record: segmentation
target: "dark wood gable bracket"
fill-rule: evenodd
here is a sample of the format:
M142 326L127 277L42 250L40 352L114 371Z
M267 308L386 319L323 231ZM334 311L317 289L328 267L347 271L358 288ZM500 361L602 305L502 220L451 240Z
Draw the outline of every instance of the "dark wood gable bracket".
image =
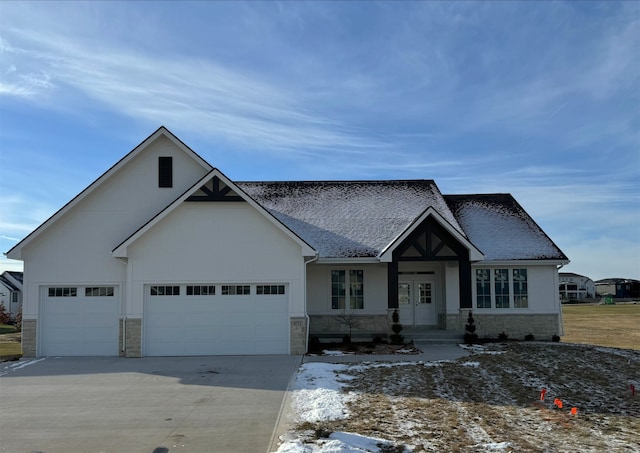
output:
M208 183L200 187L200 189L186 199L186 201L207 202L243 202L245 200L224 183L218 176L214 176Z
M392 262L388 263L388 308L398 308L398 262L403 261L458 261L460 293L460 308L472 308L471 277L471 267L468 250L432 217L428 217L425 221L414 230L393 252Z

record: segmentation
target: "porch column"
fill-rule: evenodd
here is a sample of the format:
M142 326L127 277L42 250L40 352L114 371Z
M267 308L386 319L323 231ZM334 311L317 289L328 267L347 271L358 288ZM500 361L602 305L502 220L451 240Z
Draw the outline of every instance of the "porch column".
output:
M398 308L398 262L394 260L394 261L387 263L388 275L387 282L388 280L388 308Z
M459 262L458 270L459 268L459 286L460 308L472 308L472 299L471 266L470 262L467 258L466 260L462 259Z

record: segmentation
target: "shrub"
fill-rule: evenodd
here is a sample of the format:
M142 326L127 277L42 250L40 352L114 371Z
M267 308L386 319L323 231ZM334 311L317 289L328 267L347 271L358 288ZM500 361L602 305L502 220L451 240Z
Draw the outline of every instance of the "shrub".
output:
M504 341L508 340L508 336L505 332L501 332L503 333L498 334L498 340L503 341Z
M11 316L9 312L5 308L4 304L0 303L0 324L3 324L7 325L9 324L11 320Z
M465 327L464 342L467 344L475 344L478 340L478 336L475 332L476 330L475 321L472 315L472 312L469 312L467 323Z
M342 342L346 345L351 344L351 335L347 334L346 333L343 337Z
M560 336L558 335L553 335L552 338L552 342L560 342Z
M399 314L397 309L395 309L392 315L392 330L395 334L390 335L390 339L393 344L403 344L404 338L400 333L403 329L402 325L399 322Z
M374 336L372 340L373 343L376 344L382 344L383 340L381 336Z
M525 341L533 341L534 339L534 335L532 334L527 334L524 338Z

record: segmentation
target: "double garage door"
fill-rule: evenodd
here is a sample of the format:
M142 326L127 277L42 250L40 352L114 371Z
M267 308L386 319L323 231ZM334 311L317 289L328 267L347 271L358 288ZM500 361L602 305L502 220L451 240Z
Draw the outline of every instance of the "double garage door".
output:
M41 289L40 355L47 356L113 356L118 355L119 314L120 300L118 288L113 286L65 286L63 287L45 287Z
M157 356L268 354L289 354L288 286L283 284L210 284L168 285L146 285L143 333L144 355Z
M283 284L235 284L165 285L145 285L145 297L142 340L143 354L149 356L272 354L289 354L288 286ZM117 356L119 344L120 292L117 286L58 286L41 288L40 356Z

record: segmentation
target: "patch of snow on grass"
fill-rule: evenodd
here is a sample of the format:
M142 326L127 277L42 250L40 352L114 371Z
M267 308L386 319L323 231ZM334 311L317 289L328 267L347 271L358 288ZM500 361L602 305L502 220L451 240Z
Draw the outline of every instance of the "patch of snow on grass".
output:
M478 362L465 362L460 365L467 367L472 367L476 368L480 366L480 363Z
M346 365L323 363L308 363L302 365L297 375L292 400L295 413L300 421L313 422L341 419L347 417L346 404L347 396L342 391L344 384L337 379L337 374L347 369ZM343 375L343 379L348 378Z

